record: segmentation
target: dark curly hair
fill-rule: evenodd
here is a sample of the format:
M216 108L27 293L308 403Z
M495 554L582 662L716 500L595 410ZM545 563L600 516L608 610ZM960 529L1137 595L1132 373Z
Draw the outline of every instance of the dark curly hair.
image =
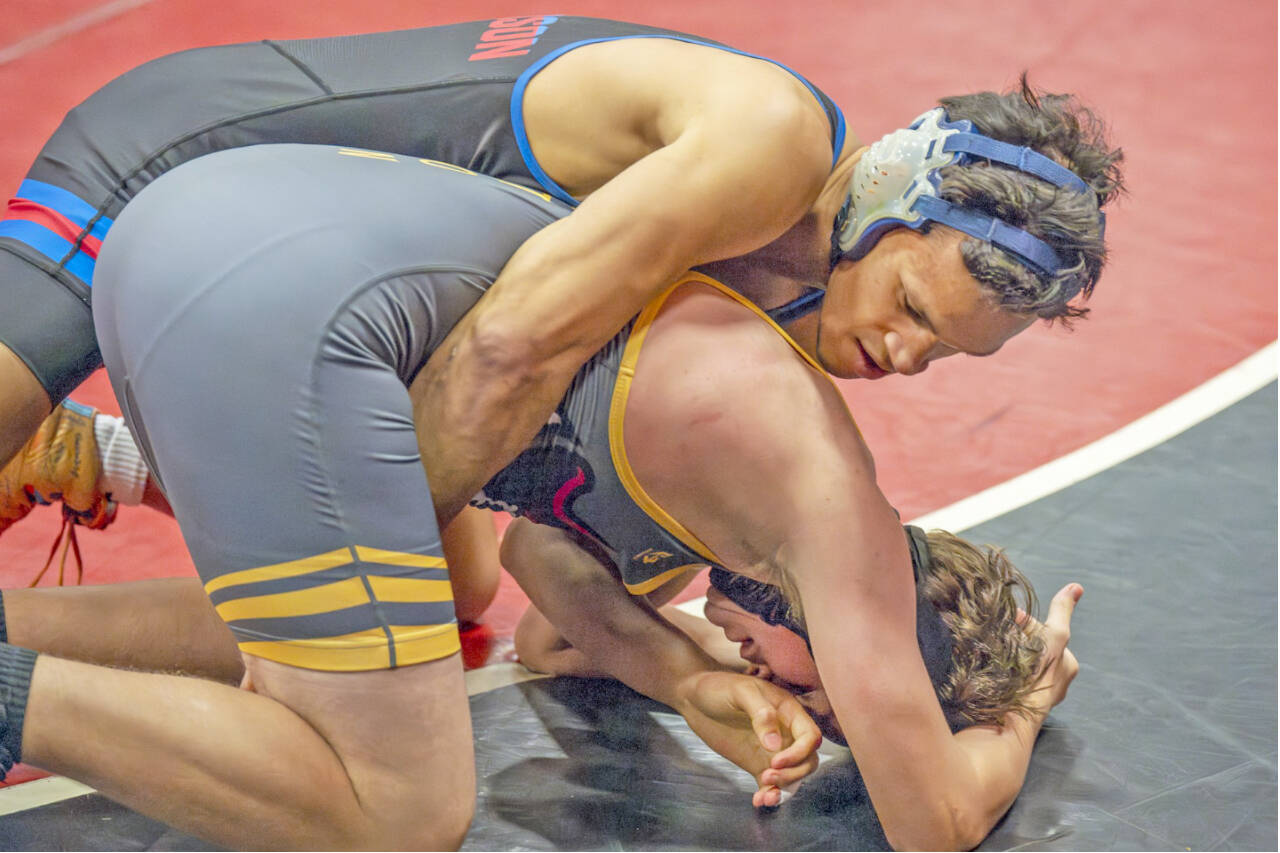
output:
M1078 294L1089 298L1106 261L1103 220L1098 211L1125 191L1120 168L1124 153L1109 144L1103 122L1072 95L1041 93L1032 88L1024 71L1018 89L1005 93L985 92L940 98L950 120L969 120L983 134L1008 143L1034 149L1076 173L1093 192L1084 194L1062 189L1012 167L984 160L942 168L939 196L956 205L987 214L1030 233L1049 244L1066 264L1056 275L1038 273L1002 249L979 239L966 238L960 246L968 271L1010 311L1066 322L1087 315L1087 308L1068 303Z

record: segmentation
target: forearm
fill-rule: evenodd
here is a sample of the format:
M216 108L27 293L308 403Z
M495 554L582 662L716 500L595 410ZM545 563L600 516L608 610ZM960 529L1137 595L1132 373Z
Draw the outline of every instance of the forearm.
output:
M971 727L955 734L949 747L934 764L929 790L917 790L914 797L900 795L893 799L872 797L887 836L896 849L971 849L979 845L1014 802L1024 782L1039 723L1012 715L1002 729L991 727Z
M230 632L214 611L197 577L152 580L93 586L5 590L2 594L8 643L78 661L157 672L182 673L237 684L243 672L242 658Z
M1059 590L1050 603L1049 614L1044 625L1030 619L1022 628L1029 633L1039 634L1044 642L1039 675L1032 691L1026 698L1027 714L1010 712L1005 715L1003 727L975 727L963 730L953 737L953 743L963 753L969 777L957 781L956 801L965 805L970 846L978 844L1013 803L1024 783L1035 741L1050 710L1064 699L1068 688L1079 671L1079 663L1068 648L1071 615L1083 591L1079 584L1071 583Z
M744 671L748 669L747 663L740 655L740 645L728 640L723 631L703 617L691 614L673 605L664 605L658 610L668 622L686 635L706 653L723 667L737 671Z
M678 709L682 706L681 681L701 673L725 669L681 631L673 626L644 601L630 596L613 573L555 531L539 530L536 525L520 522L509 528L503 544L503 562L550 625L584 656L592 668L611 675L641 693Z
M444 529L493 475L520 454L550 417L578 365L556 371L551 363L519 366L492 355L492 348L479 340L473 326L464 318L417 376L411 386L420 453L428 475L438 522Z
M503 562L525 589L536 606L592 668L597 667L640 692L677 710L695 733L714 750L753 775L760 786L753 799L758 805L777 805L781 786L793 783L817 767L815 751L822 737L795 697L775 685L722 667L686 635L666 621L645 600L632 598L615 576L559 532L521 521L509 528L503 543Z
M522 450L551 415L578 369L679 274L700 263L747 253L777 238L806 212L828 172L826 129L815 135L809 105L799 110L785 109L785 118L770 116L770 133L730 134L735 157L723 157L725 140L713 131L717 122L704 122L636 162L590 194L573 213L533 234L511 257L490 289L457 323L420 372L411 387L422 452L440 519L447 522L502 467ZM751 185L757 204L742 204L744 181ZM775 165L768 181L762 181L758 163ZM787 153L787 166L776 166L778 153ZM684 189L676 198L668 188L678 183Z
M441 542L449 569L449 577L454 599L455 614L459 622L473 622L481 616L495 598L500 583L501 569L498 553L498 540L493 518L487 511L466 507L441 532Z
M976 778L969 793L972 797L973 836L980 843L1012 805L1024 783L1035 741L1044 718L1039 715L1030 720L1018 714L1009 714L1002 729L975 727L960 731L954 736L956 744L967 754Z
M608 673L593 665L582 651L570 645L555 627L531 604L522 616L516 628L514 637L515 649L520 663L532 671L555 676L596 677L610 677Z
M515 633L515 646L520 662L533 671L547 674L583 677L609 677L607 673L590 661L582 651L570 645L556 628L532 604L522 616ZM747 667L738 653L738 646L725 639L723 632L701 617L695 616L671 605L665 605L659 611L662 617L679 629L722 666L741 671Z
M578 371L670 278L659 263L640 264L599 235L600 226L585 203L577 212L533 235L512 257L487 293L459 320L410 385L421 452L441 524L450 520L491 477L525 448L549 418Z

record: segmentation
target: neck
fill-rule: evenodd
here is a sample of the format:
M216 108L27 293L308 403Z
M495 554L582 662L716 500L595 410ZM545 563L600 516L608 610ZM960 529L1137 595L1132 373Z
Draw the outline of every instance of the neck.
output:
M819 354L820 330L820 309L804 315L786 324L783 328L789 337L805 352L826 369Z
M825 288L830 272L830 240L834 221L847 196L852 171L865 148L846 149L828 177L809 211L793 226L772 242L740 258L707 266L709 274L715 275L714 268L732 265L734 277L741 278L746 268L750 269L749 277L762 281L786 280L787 288L778 287L779 299L768 304L779 304L789 297L783 291L796 295L805 288Z

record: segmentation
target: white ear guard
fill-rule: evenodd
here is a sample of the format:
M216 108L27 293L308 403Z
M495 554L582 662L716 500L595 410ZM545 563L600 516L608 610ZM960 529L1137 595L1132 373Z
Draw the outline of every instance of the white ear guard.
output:
M938 197L941 167L983 159L999 162L1073 192L1091 192L1083 180L1068 169L1028 147L1011 145L975 132L968 120L949 122L944 108L938 107L923 114L908 127L889 134L865 150L854 169L848 198L837 216L831 240L831 267L842 259L859 260L867 254L886 231L899 225L919 230L929 222L943 224L1006 250L1031 269L1052 276L1062 268L1062 260L1048 244L1022 229L985 214L962 208ZM777 323L786 323L815 309L826 292L816 289L768 312ZM1105 215L1098 211L1100 225L1105 228Z
M909 128L890 133L864 152L853 172L848 207L837 221L836 247L839 257L856 260L864 256L886 230L899 225L919 230L928 222L936 222L997 245L1037 271L1053 275L1063 264L1051 246L1029 233L992 217L954 205L938 197L939 171L942 167L981 158L1009 165L1073 192L1088 192L1088 187L1076 174L1029 148L1011 145L974 132L969 121L948 122L945 110L938 107L920 116Z

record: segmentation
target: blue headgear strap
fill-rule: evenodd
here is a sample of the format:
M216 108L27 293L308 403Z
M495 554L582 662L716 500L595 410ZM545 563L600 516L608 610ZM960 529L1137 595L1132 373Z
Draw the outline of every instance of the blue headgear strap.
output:
M852 212L852 194L836 216L832 235L831 268L843 258L858 260L872 248L886 227L901 225L918 229L931 220L1003 248L1040 273L1053 275L1062 268L1062 260L1048 244L1028 232L993 217L954 205L934 195L920 195L910 209L920 217L915 221L885 219L870 227L852 247L841 251L839 240ZM1027 146L1016 146L975 132L967 120L949 122L941 108L936 109L941 116L937 126L954 131L942 140L942 151L960 155L956 162L963 163L969 158L981 158L1007 165L1072 192L1090 192L1088 185L1075 173ZM815 309L822 299L823 291L814 291L769 311L769 316L781 325ZM936 183L936 167L922 178ZM927 113L910 126L917 129L931 114ZM1105 215L1099 210L1099 225L1105 230ZM926 160L934 150L931 143Z
M975 156L1013 166L1023 172L1033 175L1049 182L1060 188L1085 193L1090 189L1078 175L1047 157L1026 146L1015 146L975 132L963 132L947 137L942 150L964 152Z
M813 289L808 292L784 304L766 312L775 323L783 325L816 309L825 296L825 290L819 289Z
M1054 274L1061 266L1060 258L1051 247L1025 230L1011 226L1001 220L957 206L938 197L922 196L913 204L913 209L921 214L924 219L948 226L969 235L993 244L1015 255L1026 264L1046 274Z

